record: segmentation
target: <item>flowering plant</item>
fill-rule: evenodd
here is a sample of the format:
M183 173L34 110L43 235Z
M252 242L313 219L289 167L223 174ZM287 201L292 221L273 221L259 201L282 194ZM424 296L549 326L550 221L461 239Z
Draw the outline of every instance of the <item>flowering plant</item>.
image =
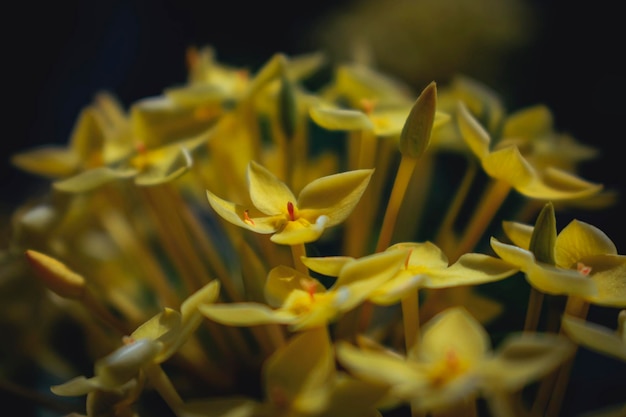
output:
M442 87L433 81L416 93L391 77L360 63L338 65L327 85L315 90L306 83L326 63L320 54L296 56L277 54L253 74L221 64L206 48L190 50L188 82L125 108L108 92L103 92L81 113L67 147L44 147L15 154L12 162L23 170L52 179L49 192L24 204L13 215L11 240L2 262L29 302L48 312L39 325L16 336L18 343L31 347L22 353L52 377L50 407L62 409L64 397L84 398L68 416L175 416L179 417L290 416L492 415L497 416L558 415L579 345L620 362L625 360L626 259L603 231L579 219L557 232L557 212L571 206L603 207L613 203L615 193L577 175L578 162L595 157L595 151L556 131L545 105L507 112L499 96L478 81L460 76ZM501 297L506 290L529 294L525 325L518 326ZM592 306L614 308L618 332L586 320ZM52 343L61 325L74 329L70 350ZM493 324L508 321L497 333Z

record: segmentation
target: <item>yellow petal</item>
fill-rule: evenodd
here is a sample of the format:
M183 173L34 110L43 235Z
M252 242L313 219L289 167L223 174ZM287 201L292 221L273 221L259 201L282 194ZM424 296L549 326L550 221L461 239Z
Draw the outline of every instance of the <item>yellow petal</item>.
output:
M487 131L484 128L474 117L463 102L459 102L457 107L458 121L458 125L462 136L465 142L470 148L477 158L481 160L489 154L490 148L491 138Z
M75 173L80 165L81 161L78 155L74 152L66 148L54 146L43 146L35 149L16 154L11 157L12 164L22 170L33 174L56 178L66 177Z
M275 243L285 245L297 245L316 241L323 233L328 223L328 217L324 215L320 215L314 223L310 223L305 219L300 219L296 221L292 221L286 222L285 226L278 232L271 236L270 240Z
M307 393L314 392L328 384L335 371L334 355L332 350L326 328L322 327L305 331L297 335L288 342L288 344L276 351L266 362L263 373L267 394L272 402L279 397L281 401L285 399L289 402L293 401L300 397L306 397Z
M200 304L210 304L216 302L219 296L220 284L218 280L213 280L192 294L182 302L180 309L184 321L190 316L196 313L196 312Z
M100 167L91 169L66 179L54 182L53 185L56 190L71 193L83 193L93 190L113 181L122 180L134 177L139 172L133 168L121 169L115 169L107 167Z
M178 178L189 170L193 163L190 152L185 148L181 147L176 149L172 148L165 150L166 154L161 157L155 158L137 174L134 179L135 183L140 186L152 186L166 183ZM149 154L153 154L151 151Z
M562 320L562 326L566 333L577 343L589 349L621 360L626 362L626 344L616 331L594 323L585 321L575 317L565 315Z
M598 294L587 296L586 300L593 304L609 307L620 308L626 308L626 256L610 255L605 255L592 258L586 258L583 262L587 265L591 265L592 270L590 279L595 284Z
M254 161L250 161L248 167L247 176L250 195L252 201L255 207L262 212L268 215L288 214L288 202L295 204L297 200L289 188L272 173L261 165Z
M344 341L338 341L335 346L337 358L342 366L346 368L350 373L363 380L382 383L389 385L391 394L402 398L411 398L422 389L426 387L429 383L426 373L416 364L405 359L378 351L363 350L355 347Z
M392 278L403 266L409 252L399 250L397 251L382 252L362 257L353 262L347 263L341 270L337 279L331 288L335 288L348 285L362 281L374 281L380 284Z
M288 324L293 322L296 317L285 312L277 312L262 304L257 303L247 302L248 303L216 304L203 304L198 307L200 312L208 318L222 324L237 326L253 326L265 324L277 323Z
M421 270L424 269L443 269L448 267L448 259L447 257L440 248L431 242L401 242L391 246L385 251L398 250L402 250L410 253L407 266L409 270L415 267Z
M535 105L517 111L509 115L505 122L502 133L502 137L507 138L521 138L529 140L539 138L552 132L553 124L553 117L549 108L544 105Z
M514 245L526 250L529 250L530 246L530 243L534 228L534 226L510 221L503 221L502 225L505 233L508 238L512 241Z
M418 345L419 351L417 357L434 362L444 358L452 350L459 358L472 364L482 361L485 356L490 349L489 335L479 322L462 307L454 307L445 310L434 317L424 325L422 342Z
M573 200L587 198L591 197L600 192L604 186L586 181L572 174L550 167L541 172L541 176L526 184L520 185L517 190L524 195L533 198L556 201L561 200Z
M307 256L301 258L302 262L311 270L321 274L333 277L337 277L342 269L347 263L355 260L353 257L343 256L315 257L305 257Z
M136 340L144 338L154 340L161 340L162 337L173 330L180 327L181 321L181 314L170 308L164 308L163 312L157 314L137 328L131 335L131 338Z
M98 360L94 365L95 375L102 386L112 389L117 388L127 382L131 379L136 377L140 369L153 361L162 348L162 344L151 339L140 339L129 344L122 346L112 353L103 358Z
M273 233L277 231L276 223L274 218L255 218L247 221L243 220L246 218L246 209L243 207L231 202L224 200L207 190L206 193L208 201L211 206L222 218L231 223L244 228L263 234Z
M399 302L409 294L414 293L418 288L427 286L428 277L424 275L415 275L406 271L401 271L390 280L378 286L369 297L369 300L376 304L385 306Z
M574 269L565 269L543 264L533 264L526 271L526 278L531 285L540 291L548 294L557 295L576 295L584 298L588 297L592 297L598 294L598 288L594 281L580 272Z
M574 345L565 337L554 334L524 334L519 336L511 336L504 341L493 359L484 364L482 371L487 378L488 389L499 391L516 392L530 383L541 379L569 359L574 354Z
M493 237L490 240L491 247L498 256L508 263L522 270L528 270L535 261L533 254L529 250L513 245L506 244Z
M265 297L269 306L277 307L281 307L291 292L296 289L307 291L312 290L316 293L326 292L326 288L318 281L288 266L280 265L272 269L268 275L264 290Z
M335 174L317 179L306 185L300 193L298 200L298 205L300 216L313 221L323 215L327 216L329 220L326 227L330 227L338 224L344 221L350 214L359 201L368 184L374 169L362 169Z
M616 255L617 251L616 246L607 235L598 228L590 224L575 219L568 224L558 235L556 241L555 253L557 265L567 268L575 267L576 263L587 257L598 255Z
M508 277L518 272L519 268L515 267L507 262L487 255L475 253L469 253L461 256L457 262L445 269L440 269L430 270L426 272L429 280L423 285L428 288L446 288L465 285L477 285L490 282L494 282Z
M97 378L87 378L83 376L79 376L72 379L62 384L50 386L50 390L55 394L61 396L81 396L101 387L99 383Z
M516 146L510 146L492 152L482 158L482 164L484 171L493 178L504 181L508 183L522 194L535 197L535 194L530 194L531 190L530 185L538 183L536 171L522 155Z
M310 108L309 113L314 122L326 129L333 130L357 131L361 130L370 131L374 129L374 125L369 117L361 111L357 110L335 108L316 106Z

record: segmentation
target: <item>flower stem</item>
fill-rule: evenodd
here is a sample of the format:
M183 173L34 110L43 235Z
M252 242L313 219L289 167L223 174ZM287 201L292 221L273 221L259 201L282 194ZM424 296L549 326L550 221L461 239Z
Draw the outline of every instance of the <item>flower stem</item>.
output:
M417 158L402 156L396 175L391 193L385 213L378 241L376 247L376 252L382 252L390 245L398 214L413 171L417 162Z

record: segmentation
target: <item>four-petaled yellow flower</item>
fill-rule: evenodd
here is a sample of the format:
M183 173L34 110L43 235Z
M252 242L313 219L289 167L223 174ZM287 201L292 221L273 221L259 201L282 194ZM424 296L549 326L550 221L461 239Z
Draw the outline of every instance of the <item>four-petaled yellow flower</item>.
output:
M537 260L535 256L529 249L534 227L516 222L504 222L503 227L512 244L505 244L492 236L491 245L494 251L504 260L519 267L525 274L528 281L533 287L544 293L556 295L572 295L579 296L589 303L610 307L622 308L626 307L626 256L618 254L615 245L607 235L596 227L574 218L557 236L553 247L555 266Z
M291 330L295 331L328 325L346 312L354 308L364 301L380 286L394 276L402 266L407 254L401 250L388 253L381 253L367 256L346 264L342 269L333 285L327 289L316 279L287 266L278 266L270 271L265 286L265 295L268 305L251 302L206 304L199 307L201 312L208 318L227 325L246 326L274 323L289 325Z
M207 190L207 197L210 204L221 217L238 226L263 234L273 234L270 239L277 244L292 245L307 243L317 240L326 228L340 224L350 215L366 188L373 173L372 169L355 170L327 176L314 180L304 187L297 198L287 186L268 170L256 162L252 161L248 164L247 177L249 192L252 203L259 213L253 213L252 210L235 203L224 200Z
M424 411L439 411L456 406L464 400L480 395L505 392L515 392L529 383L541 378L571 356L574 346L564 337L552 334L534 334L512 335L500 345L496 352L492 352L487 331L462 307L455 307L443 311L424 325L422 341L404 356L388 350L358 348L344 341L337 342L337 356L340 363L356 376L371 381L385 382L390 385L389 398L385 400L386 407L392 407L401 402L410 402L416 409Z

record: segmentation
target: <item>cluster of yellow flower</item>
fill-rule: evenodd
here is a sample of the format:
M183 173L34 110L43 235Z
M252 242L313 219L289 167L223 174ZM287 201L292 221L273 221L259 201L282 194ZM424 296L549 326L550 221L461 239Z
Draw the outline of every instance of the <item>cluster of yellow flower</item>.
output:
M568 207L600 207L612 204L615 194L576 175L577 163L595 157L596 151L555 130L549 108L539 105L508 113L497 94L475 80L460 76L441 88L433 81L417 94L396 80L360 63L337 65L328 84L313 90L307 80L327 63L321 54L276 55L254 74L219 63L210 47L188 50L189 82L132 104L127 111L110 93L103 92L80 114L67 147L45 146L14 155L13 163L24 171L52 178L50 192L23 205L13 216L12 239L2 259L20 282L41 283L46 288L29 299L49 312L42 324L24 335L39 346L26 354L61 380L50 388L57 396L86 397L85 416L162 416L192 417L303 416L353 417L395 415L430 416L558 416L577 346L626 362L626 260L606 234L592 225L576 219L557 232L556 211ZM509 325L505 336L489 334L489 324L508 313L497 294L481 290L510 279L528 301L524 319ZM89 374L50 342L54 326L69 321L82 331L70 343L95 365ZM617 330L589 322L586 314L591 304L615 309ZM616 404L610 411L619 416L626 404ZM551 306L547 320L541 310L544 304Z

